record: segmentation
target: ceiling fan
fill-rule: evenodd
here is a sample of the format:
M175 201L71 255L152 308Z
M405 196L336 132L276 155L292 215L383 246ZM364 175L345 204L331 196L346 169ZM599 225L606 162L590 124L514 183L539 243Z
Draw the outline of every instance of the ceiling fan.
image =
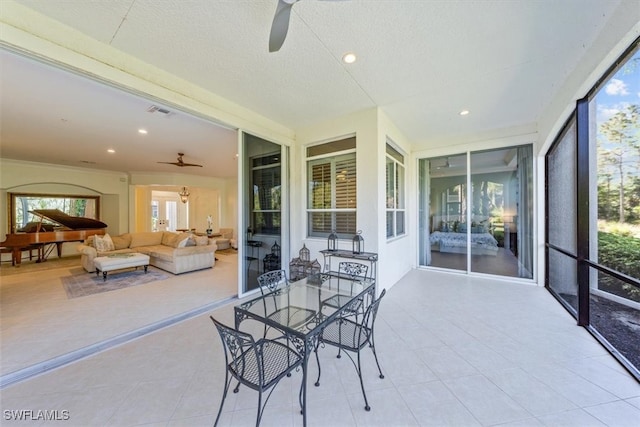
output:
M279 50L283 44L287 34L290 20L291 11L294 4L301 0L278 0L277 6L271 29L269 41L269 52L275 52ZM344 0L323 0L326 1L346 1Z
M184 167L188 166L193 167L203 167L203 166L199 164L189 163L185 163L183 160L184 153L178 153L178 157L176 162L157 162L157 163L174 165L180 167Z

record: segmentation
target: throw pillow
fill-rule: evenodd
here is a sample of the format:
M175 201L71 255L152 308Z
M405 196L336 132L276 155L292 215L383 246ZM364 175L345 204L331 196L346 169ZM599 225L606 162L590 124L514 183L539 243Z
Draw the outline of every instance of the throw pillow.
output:
M96 235L94 239L94 245L98 253L99 252L104 252L113 251L115 248L114 244L111 238L108 233L103 236Z
M188 236L186 237L180 237L178 243L177 248L182 248L186 247L188 242L190 238Z
M115 246L113 241L111 237L108 233L106 233L103 238L107 248L106 251L111 251L115 250Z

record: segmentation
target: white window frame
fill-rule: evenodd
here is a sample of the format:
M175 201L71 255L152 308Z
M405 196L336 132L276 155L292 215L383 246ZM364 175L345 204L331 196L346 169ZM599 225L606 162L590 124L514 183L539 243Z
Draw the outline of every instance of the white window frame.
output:
M307 156L306 161L307 170L306 177L306 192L307 200L306 207L307 237L314 238L318 238L327 237L335 229L337 233L342 234L348 233L353 234L358 226L354 224L355 230L343 231L345 230L336 230L336 216L332 214L332 222L331 229L327 232L314 232L311 228L310 214L317 212L327 212L335 214L353 212L355 217L356 210L355 203L353 208L337 208L336 203L337 199L336 194L337 176L336 163L348 157L353 157L354 165L356 164L356 148L331 152L315 156ZM312 167L317 164L330 163L331 197L331 208L326 208L320 209L311 207L312 199L312 189L310 185L311 179ZM354 193L357 193L357 168L354 175L356 180ZM325 142L330 143L335 141Z
M392 194L391 198L393 206L389 207L389 201L385 199L385 207L386 211L385 220L385 226L387 223L387 218L391 213L392 221L391 234L386 227L387 240L391 240L406 234L406 176L405 155L388 139L385 148L385 177L386 195ZM393 168L391 182L387 174L387 167L390 161ZM400 231L397 219L399 214L402 214L403 220L403 227ZM403 160L401 161L388 152L392 150ZM390 184L394 187L389 189Z

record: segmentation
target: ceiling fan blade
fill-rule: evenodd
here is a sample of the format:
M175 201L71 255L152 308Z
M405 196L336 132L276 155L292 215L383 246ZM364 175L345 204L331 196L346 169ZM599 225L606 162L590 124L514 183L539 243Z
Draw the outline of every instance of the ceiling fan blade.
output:
M196 164L187 163L183 163L179 165L183 167L186 166L199 167L203 167L202 165Z
M287 34L289 25L291 11L293 6L298 0L290 1L292 0L279 0L272 24L269 42L269 52L275 52L279 50L283 44Z

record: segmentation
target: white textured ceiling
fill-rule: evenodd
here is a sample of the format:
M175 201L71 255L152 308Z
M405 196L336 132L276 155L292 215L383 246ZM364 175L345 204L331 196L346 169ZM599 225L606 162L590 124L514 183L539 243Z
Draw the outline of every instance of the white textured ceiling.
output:
M277 0L119 0L101 1L71 0L19 0L18 2L112 46L293 129L376 106L381 107L418 150L440 140L535 123L598 34L620 2L612 0L525 0L499 1L365 0L333 1L302 0L294 5L288 36L280 52L268 53L268 38ZM358 61L348 66L340 60L345 52L356 52ZM182 147L167 145L165 152L175 152ZM467 117L457 115L462 108L472 111ZM125 116L117 111L107 111L116 116Z

